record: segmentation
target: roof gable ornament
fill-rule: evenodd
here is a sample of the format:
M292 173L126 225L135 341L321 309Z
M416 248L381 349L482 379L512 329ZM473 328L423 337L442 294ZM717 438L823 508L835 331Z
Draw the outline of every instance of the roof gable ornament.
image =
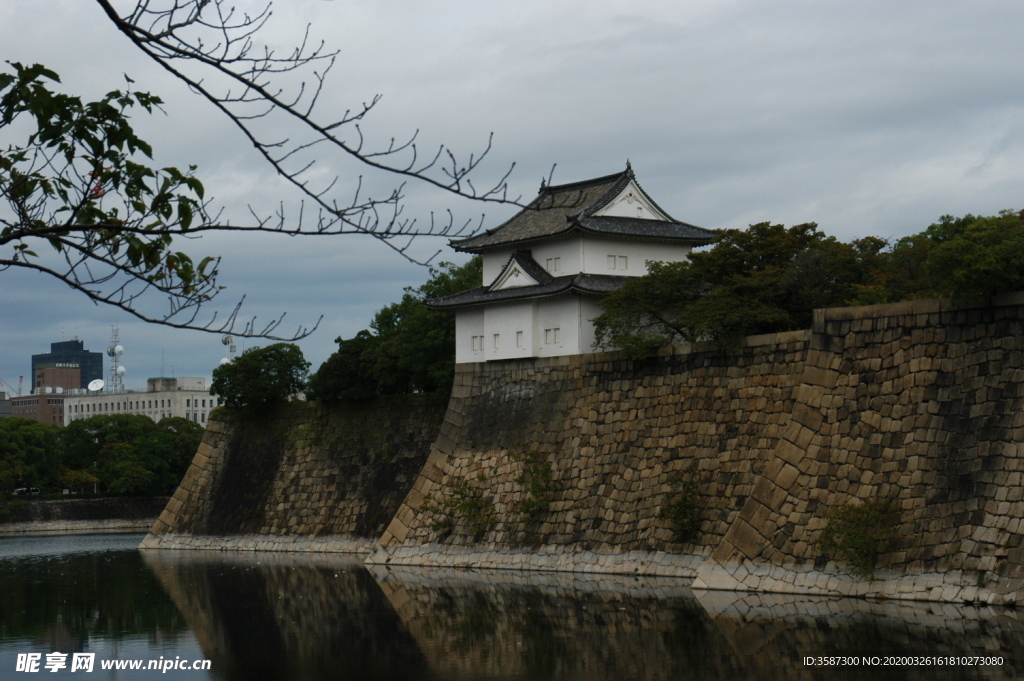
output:
M623 217L664 221L668 222L673 221L646 194L632 177L623 189L604 206L590 214L594 217Z
M492 284L488 287L488 291L494 291L511 288L533 286L549 282L552 277L545 272L533 259L530 251L522 250L515 250Z

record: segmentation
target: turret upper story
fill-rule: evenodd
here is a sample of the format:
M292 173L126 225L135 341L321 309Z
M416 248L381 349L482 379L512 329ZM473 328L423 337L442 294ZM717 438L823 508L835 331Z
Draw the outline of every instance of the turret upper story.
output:
M601 295L617 288L626 277L638 277L647 274L647 261L684 261L692 248L709 243L716 233L674 219L645 193L628 163L625 172L569 184L542 186L538 196L525 208L503 224L471 237L450 242L454 249L483 255L483 287L444 298L428 301L428 305L437 309L455 309L517 299L553 296L571 292Z

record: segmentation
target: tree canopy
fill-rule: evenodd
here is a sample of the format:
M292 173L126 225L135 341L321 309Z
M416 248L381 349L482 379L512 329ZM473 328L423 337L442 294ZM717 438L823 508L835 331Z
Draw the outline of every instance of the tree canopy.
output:
M98 415L73 421L65 428L21 418L0 418L0 493L19 487L36 487L48 493L64 489L91 493L96 487L104 492L131 494L160 495L172 493L187 469L203 436L204 427L184 418L166 418L157 423L142 415Z
M305 390L310 363L306 361L299 346L288 343L277 343L266 347L256 347L248 349L233 360L214 369L211 392L221 397L225 406L253 411L257 411L269 405L292 401Z
M422 304L425 299L439 298L482 285L482 259L477 255L462 266L442 262L438 268L431 268L428 281L416 289L408 288L400 301L385 307L376 313L370 329L361 331L351 339L336 338L339 347L310 379L308 399L321 401L362 401L385 395L446 392L450 390L454 375L455 339L455 313L430 310Z
M922 232L891 243L874 236L843 243L820 232L813 222L788 228L763 222L744 230L721 230L707 251L692 253L688 261L672 263L652 262L647 276L631 280L602 301L603 313L595 319L597 346L620 348L630 356L643 358L664 344L710 340L727 346L748 335L810 328L813 309L947 296L962 301L979 299L1024 287L1024 213L1005 211L994 217L945 217Z
M359 128L381 97L342 113L317 105L337 54L305 34L293 50L277 52L263 44L260 33L271 19L270 4L256 14L238 13L224 0L160 0L130 3L120 11L108 0L95 0L98 6L129 41L210 104L210 115L225 115L236 127L244 144L254 146L267 163L305 198L270 215L251 214L234 223L213 210L194 169L152 167L153 147L136 135L129 121L130 110L152 112L162 104L159 97L127 87L92 103L54 90L60 78L45 66L13 64L0 81L0 200L0 269L27 268L59 280L97 302L112 305L146 321L177 327L288 341L306 336L316 327L300 326L293 335L278 335L283 316L262 325L239 323L241 301L225 316L200 316L201 309L219 293L217 256L193 258L175 247L179 237L194 237L210 231L371 235L410 260L417 261L408 250L411 238L424 235L457 236L473 229L469 223L457 224L453 218L425 223L402 217L405 182L417 182L450 194L482 201L507 202L507 172L492 183L473 182L490 145L462 160L444 146L423 154L416 144L416 133L388 138L376 148ZM356 161L369 179L323 177L317 166L336 157ZM370 181L391 179L391 188L378 195L367 192ZM148 300L170 301L164 311L154 311Z

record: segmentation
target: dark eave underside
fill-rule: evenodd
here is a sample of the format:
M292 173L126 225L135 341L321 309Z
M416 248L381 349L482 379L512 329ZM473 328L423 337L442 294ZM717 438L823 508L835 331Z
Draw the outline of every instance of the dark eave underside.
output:
M424 301L428 308L440 310L449 310L486 304L560 295L570 292L598 295L604 295L618 289L629 277L580 273L554 278L548 283L531 286L509 288L491 291L485 286L442 298Z

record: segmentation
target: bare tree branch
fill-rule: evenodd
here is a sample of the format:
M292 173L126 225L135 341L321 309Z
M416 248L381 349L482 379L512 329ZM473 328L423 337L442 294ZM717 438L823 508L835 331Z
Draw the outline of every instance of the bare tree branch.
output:
M370 149L359 124L381 99L379 95L338 119L320 115L316 107L326 79L339 54L310 39L309 27L295 49L284 56L258 43L258 33L272 17L271 3L255 15L239 14L223 0L172 0L136 2L122 15L110 0L96 0L117 28L141 50L229 118L276 172L300 191L319 211L311 225L287 224L281 215L258 217L253 229L294 234L367 234L377 238L409 260L427 265L410 254L408 236L470 236L470 222L420 223L400 216L406 181L420 182L455 195L485 202L517 203L519 198L509 198L507 180L514 165L486 189L478 190L471 179L491 150L491 137L482 152L461 161L443 145L424 159L416 145L417 130L402 142L393 138L380 149ZM380 198L358 194L347 202L331 196L337 177L315 187L304 177L317 161L297 158L314 147L323 155L334 152L363 164L370 171L397 178L398 184ZM281 116L291 122L289 128L313 137L302 142L289 139L263 140L255 123L270 116Z
M134 0L118 11L115 0L95 0L105 14L132 43L233 122L242 135L280 176L304 195L295 207L282 204L270 215L249 208L252 222L236 225L211 210L201 182L189 171L150 168L151 149L129 126L125 112L130 108L159 109L160 99L144 92L112 92L99 102L83 103L77 98L49 91L46 81L60 82L57 75L43 67L14 64L15 76L0 72L0 133L18 118L30 118L36 126L27 141L0 149L0 234L0 271L20 267L54 277L98 303L115 306L140 319L173 327L295 341L316 329L300 326L293 336L276 336L284 315L260 327L251 319L238 331L241 300L226 317L201 319L199 311L223 289L217 282L219 258L205 258L198 264L172 246L176 238L196 238L207 232L264 232L292 235L366 234L376 239L413 263L428 264L435 256L420 260L409 250L414 238L424 236L456 237L472 235L483 221L457 222L451 210L424 223L403 216L406 184L413 183L485 203L519 203L508 195L507 180L514 165L491 184L475 178L491 149L492 135L482 150L463 160L443 145L424 154L418 145L419 130L374 147L361 126L380 101L380 94L339 116L317 107L338 54L311 38L309 27L294 48L282 54L261 43L260 32L273 17L270 3L255 14L239 12L224 0ZM339 160L354 161L365 171L346 183L339 177L319 178L319 168ZM149 312L154 297L168 300L164 314ZM391 186L378 195L368 190L383 179Z

